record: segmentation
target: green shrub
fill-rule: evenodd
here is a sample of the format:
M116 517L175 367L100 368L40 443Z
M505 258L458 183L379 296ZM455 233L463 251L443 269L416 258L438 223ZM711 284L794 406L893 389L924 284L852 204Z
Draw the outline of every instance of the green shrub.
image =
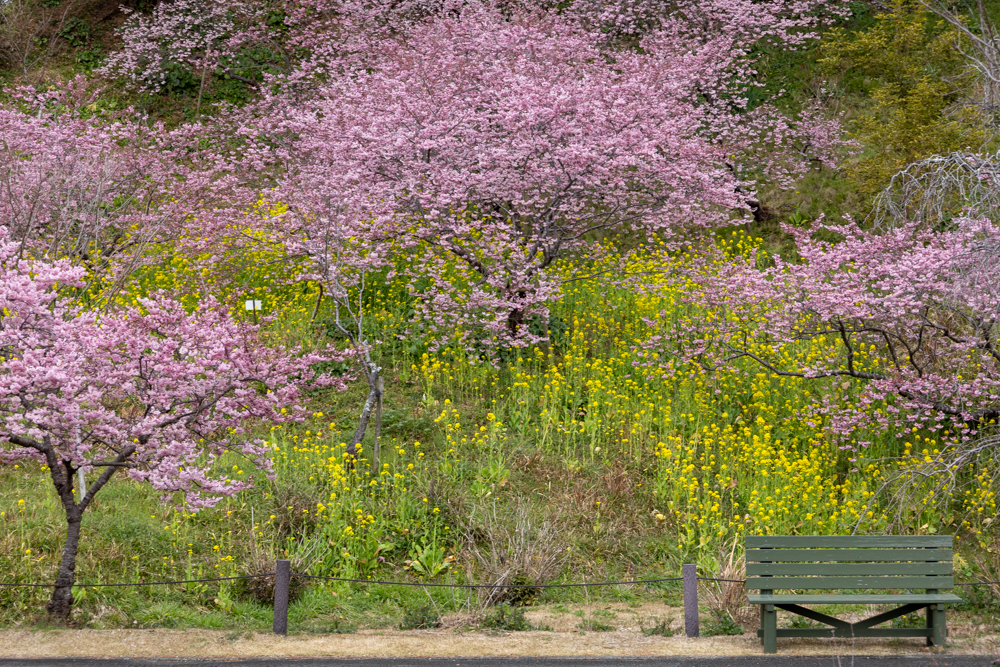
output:
M507 604L502 604L490 609L481 621L481 627L495 630L510 631L525 631L534 629L526 618L523 608L519 606L514 606Z
M861 194L871 197L887 186L892 175L911 163L933 154L942 154L981 143L985 137L974 114L961 104L962 88L971 83L963 78L964 60L960 51L957 31L925 10L920 3L909 0L893 0L888 11L879 15L869 28L854 32L838 26L826 33L820 47L819 70L830 77L834 88L842 94L860 95L864 105L849 122L852 137L862 144L864 149L845 163L845 173Z
M399 629L403 630L414 629L426 629L437 628L441 626L440 616L437 610L431 605L424 605L409 609L405 612L403 620L399 625Z
M741 625L734 620L728 613L712 617L705 625L701 634L704 636L727 636L744 635L744 630Z
M657 624L649 628L642 628L643 635L648 636L658 636L669 637L674 636L676 632L669 619L663 619Z

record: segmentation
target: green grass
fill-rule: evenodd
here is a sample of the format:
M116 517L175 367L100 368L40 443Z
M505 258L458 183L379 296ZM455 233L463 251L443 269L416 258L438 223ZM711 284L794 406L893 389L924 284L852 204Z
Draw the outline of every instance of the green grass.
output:
M717 567L716 550L740 536L735 530L718 539L685 514L699 511L716 521L705 500L713 497L748 509L746 493L777 494L788 481L778 469L762 477L751 460L740 485L722 488L717 460L703 472L704 496L676 488L672 469L654 454L655 442L676 436L693 443L731 411L749 425L760 419L777 425L773 435L791 443L809 432L778 408L808 403L820 388L757 375L716 378L720 394L697 388L684 374L661 381L636 381L624 342L640 334L644 307L633 294L598 284L568 295L553 314L574 325L550 349L528 350L501 368L463 363L461 354L447 350L425 362L402 347L386 350L387 387L382 461L403 476L399 484L371 490L365 462L345 476L331 472L320 449L335 447L352 428L364 390L315 394L310 407L324 416L264 436L290 455L288 461L276 456L277 476L273 482L232 455L221 458L218 467L256 482L255 487L195 515L147 487L118 476L104 489L86 514L77 571L79 582L137 582L241 575L252 558L297 557L311 538L331 547L310 573L418 582L428 580L406 562L437 548L443 570L433 581L479 582L484 576L466 550L464 529L483 540L485 525L470 518L495 504L501 516L525 504L533 521L557 521L566 559L553 582L676 576L683 562L697 562L705 573ZM80 589L74 621L89 627L196 627L235 630L268 630L271 608L240 596L237 585L227 582L147 588ZM55 576L64 531L61 511L45 472L34 462L0 468L0 566L5 581L48 582ZM466 612L477 605L474 591L327 582L310 584L290 609L290 624L305 631L396 626L414 609L430 604L439 613ZM679 581L646 585L542 590L538 601L572 606L600 601L681 603ZM0 589L0 626L41 622L46 589ZM283 336L302 339L306 327L293 318L281 325ZM851 473L834 449L826 471L847 478ZM596 378L610 388L605 395L579 392ZM791 512L771 529L792 531L800 517ZM363 529L348 521L358 511L373 518ZM696 456L723 456L724 450L698 446ZM892 441L878 441L875 451L891 451ZM611 620L594 615L592 631ZM345 538L344 527L354 525L355 537ZM566 386L553 388L561 376Z

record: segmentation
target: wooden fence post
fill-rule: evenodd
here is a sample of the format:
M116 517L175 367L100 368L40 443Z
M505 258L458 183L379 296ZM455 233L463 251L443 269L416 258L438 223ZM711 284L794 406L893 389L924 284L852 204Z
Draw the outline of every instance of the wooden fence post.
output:
M697 585L697 566L694 564L684 564L682 568L685 629L686 636L690 638L698 637L700 633L699 628L698 598Z
M287 621L291 572L290 571L290 560L277 560L275 575L273 633L281 635L287 635Z

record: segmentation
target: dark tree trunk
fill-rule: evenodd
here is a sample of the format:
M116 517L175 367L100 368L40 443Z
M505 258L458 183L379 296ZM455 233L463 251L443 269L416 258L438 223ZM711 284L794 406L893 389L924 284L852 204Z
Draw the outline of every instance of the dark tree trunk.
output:
M507 320L507 325L508 331L512 338L516 337L525 320L523 309L514 309L509 312Z
M73 601L72 588L75 581L75 569L84 505L75 503L73 484L76 468L70 461L57 459L55 453L46 441L46 457L53 483L64 509L67 523L66 541L64 545L62 559L52 596L46 606L47 614L54 620L64 623L69 621Z
M516 338L522 326L524 326L526 321L524 308L515 308L508 313L507 322L508 331L512 338ZM518 290L514 295L519 300L523 302L527 294L525 290Z
M60 567L52 596L45 607L49 616L65 623L69 620L73 600L72 587L75 581L75 562L77 554L83 513L75 509L67 512L67 534Z
M135 446L126 447L112 462L101 462L94 465L107 467L97 480L86 490L81 490L82 499L77 503L74 496L73 480L77 467L69 460L59 458L48 438L40 442L25 438L18 438L13 442L22 446L34 448L45 456L53 484L63 506L67 523L67 530L62 559L52 595L46 606L47 613L53 620L63 623L69 622L73 601L72 587L75 582L75 568L83 514L95 495L111 478L119 467L126 466L126 462L136 450Z

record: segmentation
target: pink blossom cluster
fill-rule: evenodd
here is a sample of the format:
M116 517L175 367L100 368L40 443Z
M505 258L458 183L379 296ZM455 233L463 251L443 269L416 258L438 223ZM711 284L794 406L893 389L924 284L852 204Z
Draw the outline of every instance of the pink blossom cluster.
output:
M945 427L957 441L971 437L1000 423L1000 348L997 334L1000 308L1000 228L988 219L958 219L951 230L934 231L914 222L880 234L868 231L853 223L784 229L795 241L800 261L789 262L773 256L771 266L758 270L756 256L735 259L718 270L702 266L691 274L700 286L696 299L722 314L689 355L723 364L747 357L778 374L806 378L844 378L864 381L860 405L849 409L828 400L818 411L827 418L832 431L848 438L863 426L887 429L924 425L937 431ZM782 352L802 341L823 341L826 353L808 364L791 367ZM816 238L817 231L836 235L838 242ZM888 403L886 410L873 409L880 403Z
M416 287L423 323L433 335L460 327L478 344L521 345L536 340L524 323L547 314L546 304L559 293L550 268L558 257L584 251L595 234L635 234L650 238L729 224L732 209L748 209L758 174L786 183L818 161L831 165L841 141L837 125L812 108L796 120L765 104L749 112L731 87L751 76L746 60L748 30L722 30L722 20L749 21L750 6L718 5L706 33L676 17L642 37L642 50L613 48L575 15L466 3L429 18L366 33L370 42L355 41L365 67L328 77L305 98L279 87L233 117L224 141L239 137L244 143L224 161L227 193L234 182L250 186L247 197L259 197L259 175L269 174L270 198L290 208L282 222L260 221L296 251L313 258L318 275L338 274L326 283L355 281L345 275L385 265L391 256L410 252L413 276L434 278ZM774 2L759 17L776 23L768 34L791 37ZM347 251L351 238L364 246L364 261ZM794 3L785 8L800 13L807 4Z
M217 456L227 450L237 451L268 471L267 447L250 430L255 419L273 423L302 418L301 391L308 386L343 386L342 378L316 377L310 366L329 357L321 354L304 354L261 343L255 327L234 322L226 311L209 299L192 315L180 303L162 294L141 301L138 307L102 315L82 308L74 302L75 289L83 285L84 270L65 260L46 262L20 259L20 245L11 241L8 231L0 226L0 455L7 461L28 455L43 459L54 471L96 470L109 477L117 467L126 468L133 479L145 481L167 494L181 493L190 507L212 506L221 495L231 495L248 485L211 470Z
M119 30L126 48L110 54L101 71L109 76L121 76L136 88L154 93L163 90L171 67L181 66L185 71L215 69L223 58L232 56L253 34L249 28L263 23L262 6L235 0L174 0L158 3L149 15L138 14L127 8L122 11L132 15Z
M21 256L52 260L66 258L87 269L87 282L100 281L105 288L121 281L135 268L156 258L145 252L150 244L182 237L182 221L201 207L208 177L188 155L189 142L186 131L168 132L162 126L146 123L129 108L113 114L100 112L95 101L97 91L89 90L84 77L79 77L64 88L50 91L16 90L18 106L0 106L0 224L7 228L7 242L17 242Z

